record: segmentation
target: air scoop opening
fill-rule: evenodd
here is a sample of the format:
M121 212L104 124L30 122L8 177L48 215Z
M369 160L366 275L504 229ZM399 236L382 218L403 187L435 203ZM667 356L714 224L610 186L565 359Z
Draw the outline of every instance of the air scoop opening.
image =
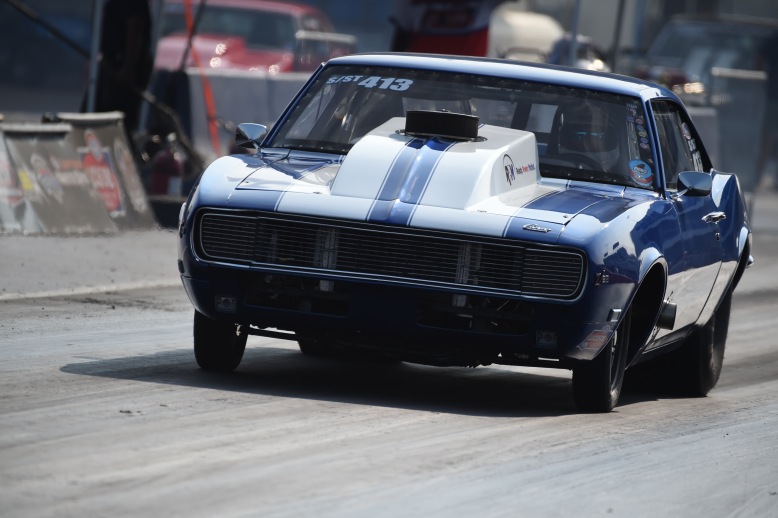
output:
M421 110L411 110L406 112L406 121L405 128L399 132L410 136L429 137L438 137L455 140L470 141L485 140L478 137L479 117L465 114L443 111Z

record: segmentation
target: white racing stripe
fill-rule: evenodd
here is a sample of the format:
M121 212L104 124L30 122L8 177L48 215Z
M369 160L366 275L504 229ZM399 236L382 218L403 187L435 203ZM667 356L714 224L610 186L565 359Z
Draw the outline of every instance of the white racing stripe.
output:
M344 160L336 179L332 185L331 192L333 196L377 199L380 191L390 173L397 158L412 138L395 133L394 129L398 127L399 122L392 122L402 120L395 118L365 136L353 146L351 150Z

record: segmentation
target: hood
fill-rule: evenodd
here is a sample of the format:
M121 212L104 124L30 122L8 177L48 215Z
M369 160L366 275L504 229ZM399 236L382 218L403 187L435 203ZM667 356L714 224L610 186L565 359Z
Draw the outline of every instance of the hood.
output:
M331 160L322 155L291 153L275 160L268 156L263 166L256 169L237 185L229 200L231 206L252 207L282 212L360 220L497 236L507 236L552 242L576 215L596 204L620 194L622 189L611 188L600 193L589 189L570 188L570 183L562 180L541 180L538 168L537 144L533 133L488 125L479 128L479 139L473 142L408 136L398 131L404 127L404 118L395 118L364 136L345 157Z

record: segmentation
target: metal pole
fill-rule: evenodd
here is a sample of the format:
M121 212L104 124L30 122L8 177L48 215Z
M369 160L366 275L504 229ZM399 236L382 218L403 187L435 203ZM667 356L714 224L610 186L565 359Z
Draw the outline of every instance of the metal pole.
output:
M575 0L574 11L570 31L570 38L568 58L568 66L575 66L577 54L577 41L579 21L581 0Z
M619 0L615 25L611 56L611 70L615 73L617 73L617 67L621 34L622 30L625 0Z
M164 0L156 0L156 7L153 12L152 29L152 43L151 41L152 56L156 56L156 50L158 43L162 25L162 18L164 14ZM138 129L142 132L147 131L148 122L150 115L150 104L145 98L141 106ZM152 75L147 88L151 88L157 74L156 70L152 70Z
M100 48L100 43L102 31L102 17L104 0L93 0L92 45L91 43L87 102L86 111L90 113L95 112L97 83L99 70Z

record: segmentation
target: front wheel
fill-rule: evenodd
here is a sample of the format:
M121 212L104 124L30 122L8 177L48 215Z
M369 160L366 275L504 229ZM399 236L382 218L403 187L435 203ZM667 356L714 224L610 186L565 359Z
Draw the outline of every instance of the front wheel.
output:
M246 328L239 324L211 319L195 310L193 331L194 339L194 352L197 363L204 370L223 372L229 372L235 369L240 363L244 353L247 340Z
M622 321L608 343L594 359L589 361L579 361L573 369L573 394L576 405L580 410L588 412L610 412L617 404L623 385L630 329L631 312L627 312Z

